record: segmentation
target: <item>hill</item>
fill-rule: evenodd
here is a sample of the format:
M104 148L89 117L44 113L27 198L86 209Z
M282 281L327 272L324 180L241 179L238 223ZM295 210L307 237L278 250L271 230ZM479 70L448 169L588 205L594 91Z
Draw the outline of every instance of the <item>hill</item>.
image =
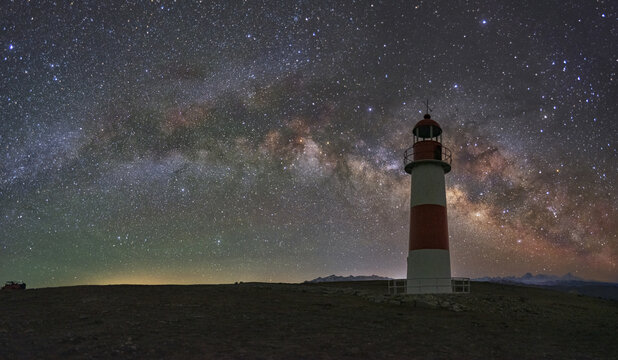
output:
M579 278L570 273L560 276L541 274L534 275L530 273L527 273L520 277L511 276L505 277L486 277L474 279L476 281L489 282L507 284L522 284L549 288L560 291L609 299L618 300L618 283L613 283L592 281Z
M531 285L551 285L556 283L565 282L581 282L585 281L585 280L575 276L570 273L560 276L544 274L538 274L534 275L531 273L527 273L520 277L515 276L497 277L486 277L474 279L477 281L481 281L511 283L519 283Z
M280 284L248 283L229 285L161 286L81 286L0 292L0 359L56 358L61 359L131 359L135 358L220 359L428 359L540 359L618 359L618 343L614 340L618 329L618 302L557 292L541 288L488 283L472 283L472 293L453 295L400 296L385 295L386 281L358 281L311 284Z
M306 281L303 283L311 283L334 282L357 281L363 281L384 280L390 280L391 278L374 275L367 276L363 275L359 276L355 276L351 275L347 276L338 276L333 274L325 277L319 277L315 279Z

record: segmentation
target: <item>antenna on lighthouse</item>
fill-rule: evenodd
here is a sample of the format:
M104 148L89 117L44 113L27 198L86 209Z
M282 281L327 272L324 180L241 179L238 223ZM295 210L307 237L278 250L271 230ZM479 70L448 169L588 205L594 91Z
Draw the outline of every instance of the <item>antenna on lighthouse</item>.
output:
M429 100L427 99L425 103L426 105L426 114L430 114L428 113L432 112L432 110L429 106Z

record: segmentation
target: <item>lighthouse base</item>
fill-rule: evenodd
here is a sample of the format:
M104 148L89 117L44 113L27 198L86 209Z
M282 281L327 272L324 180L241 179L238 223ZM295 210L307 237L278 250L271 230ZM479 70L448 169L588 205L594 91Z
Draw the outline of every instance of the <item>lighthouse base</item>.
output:
M436 249L422 249L409 251L408 260L406 293L411 294L424 294L447 293L452 293L451 275L450 268L450 255L448 250Z

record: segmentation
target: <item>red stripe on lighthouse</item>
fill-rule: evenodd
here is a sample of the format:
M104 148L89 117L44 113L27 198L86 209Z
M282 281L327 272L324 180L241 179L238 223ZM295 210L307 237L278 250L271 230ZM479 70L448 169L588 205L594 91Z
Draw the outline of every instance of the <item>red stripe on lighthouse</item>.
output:
M412 207L410 213L410 227L409 250L430 249L441 249L448 250L449 246L448 241L448 231L446 207L440 205L430 204L424 204Z

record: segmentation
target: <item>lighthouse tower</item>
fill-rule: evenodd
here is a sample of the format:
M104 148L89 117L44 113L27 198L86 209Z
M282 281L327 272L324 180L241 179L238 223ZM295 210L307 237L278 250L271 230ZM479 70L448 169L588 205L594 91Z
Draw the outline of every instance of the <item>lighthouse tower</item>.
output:
M406 292L410 294L431 293L452 293L447 216L445 185L445 174L451 171L451 154L450 150L442 146L442 130L439 124L427 114L415 126L413 130L413 146L406 150L404 157L405 171L411 175L411 198L409 248L407 263L407 279Z

